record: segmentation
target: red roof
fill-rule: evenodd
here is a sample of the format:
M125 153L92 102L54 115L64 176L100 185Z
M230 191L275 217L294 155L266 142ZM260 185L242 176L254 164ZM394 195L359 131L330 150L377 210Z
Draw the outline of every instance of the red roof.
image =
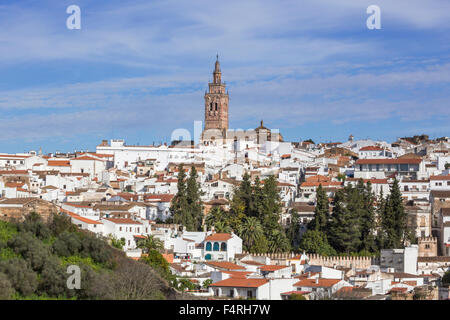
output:
M384 149L378 146L365 146L367 147L363 147L358 150L361 151L381 151Z
M296 290L298 291L291 291L280 293L282 295L288 295L297 294L302 295L311 293L308 291L300 291Z
M317 187L320 185L322 185L322 187L335 186L339 186L343 185L343 182L335 181L326 181L324 182L303 182L301 185L301 187Z
M331 287L341 281L341 279L318 279L317 283L316 284L316 279L304 279L294 284L295 287Z
M133 219L123 218L108 218L104 219L107 220L117 224L131 224L142 225L142 223L137 221L131 220Z
M265 265L260 268L261 272L262 271L274 272L275 271L286 268L289 268L289 266L275 265Z
M0 170L0 175L15 174L28 174L28 171L26 170Z
M70 161L68 160L49 160L48 162L48 166L58 166L63 167L70 166Z
M232 287L251 288L256 288L261 286L267 283L270 280L264 279L247 279L231 277L231 278L226 279L212 284L209 286L218 287Z
M103 161L99 159L98 159L88 156L80 156L82 157L78 157L70 160L73 160L71 161L80 160L92 160Z
M103 223L83 217L77 214L71 212L67 210L60 208L60 211L65 213L72 217L73 218L82 222L89 224L103 224Z
M155 201L164 202L171 202L174 196L173 194L147 194L143 196L145 200Z
M409 158L400 158L398 159L360 159L356 161L356 164L420 164L422 161L422 159L417 159L413 158L407 159Z
M5 185L5 187L16 188L18 187L19 188L25 185L24 184L23 182L6 182Z
M206 241L226 241L232 238L231 234L227 233L215 233L210 235L205 238Z
M450 180L450 175L443 175L441 176L430 176L430 180Z
M245 270L245 267L229 262L223 261L207 261L209 262L205 262L205 264L216 268L228 270Z

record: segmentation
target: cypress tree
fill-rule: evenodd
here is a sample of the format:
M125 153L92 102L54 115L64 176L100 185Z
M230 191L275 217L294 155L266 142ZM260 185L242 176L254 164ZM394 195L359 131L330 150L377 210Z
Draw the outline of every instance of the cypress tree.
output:
M316 191L316 206L314 212L314 217L308 225L308 229L317 231L326 232L328 223L329 215L329 205L327 196L320 183Z
M368 251L371 252L376 251L375 238L376 223L375 218L375 206L374 208L375 197L373 194L371 184L369 181L367 184L359 188L362 198L362 203L363 207L361 219L360 221L361 225L361 246L360 250ZM359 184L363 184L361 179Z
M331 222L330 223L329 239L332 246L339 252L344 252L348 254L351 252L357 252L360 247L361 241L361 233L359 223L358 196L354 189L350 184L343 189L336 192L334 199L334 204Z
M382 231L384 235L384 248L403 248L409 238L409 231L407 227L407 214L404 208L403 202L397 178L394 181L390 189L390 194L386 201L382 215Z
M187 206L188 204L187 212L191 217L192 225L190 226L192 230L196 231L200 231L202 226L203 218L203 207L201 199L201 193L200 185L197 181L198 175L195 167L192 165L189 177L187 181L186 194Z
M263 200L264 212L262 219L262 223L268 234L273 230L279 229L280 231L281 227L279 223L278 223L280 215L281 207L281 201L278 189L277 184L276 178L272 174L264 181L263 192L264 202Z

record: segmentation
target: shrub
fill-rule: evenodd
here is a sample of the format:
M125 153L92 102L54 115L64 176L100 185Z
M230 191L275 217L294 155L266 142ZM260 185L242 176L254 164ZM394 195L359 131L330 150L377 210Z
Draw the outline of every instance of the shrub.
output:
M52 246L53 252L59 256L64 256L66 257L78 254L82 247L82 243L80 237L75 233L63 232L55 241Z
M0 272L1 272L7 275L12 287L22 295L27 296L33 294L36 290L38 284L37 277L37 273L33 272L24 260L15 258L7 261L0 262Z
M15 292L15 291L10 281L9 280L7 275L3 273L0 273L0 300L4 300L9 299L12 297Z
M15 253L19 254L28 261L33 270L40 272L42 269L45 262L51 255L49 248L31 234L28 232L24 233L18 233L15 237L8 241L8 246L13 249Z
M41 216L35 212L31 212L30 214L26 215L24 220L23 222L18 224L18 230L21 232L29 232L36 236L37 238L42 239L46 239L50 238L51 232L49 228L44 222Z
M76 232L77 229L75 225L71 223L71 219L67 216L60 214L53 214L50 216L49 223L49 228L51 232L54 236L58 236L64 232Z

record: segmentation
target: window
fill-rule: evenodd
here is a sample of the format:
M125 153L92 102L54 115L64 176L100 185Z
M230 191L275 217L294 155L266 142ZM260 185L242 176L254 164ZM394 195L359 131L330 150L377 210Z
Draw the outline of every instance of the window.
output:
M213 109L213 104L211 101L209 110L212 111Z
M215 103L215 111L219 110L218 109L218 103Z
M206 251L211 251L211 245L212 247L211 242L207 242L206 247Z
M248 290L247 292L247 296L248 298L252 298L253 296L253 291L252 290Z
M227 249L227 244L226 243L222 243L221 246L221 251L226 251Z
M122 227L119 227L119 231L122 231Z
M217 242L215 242L213 246L213 251L219 251L219 243Z

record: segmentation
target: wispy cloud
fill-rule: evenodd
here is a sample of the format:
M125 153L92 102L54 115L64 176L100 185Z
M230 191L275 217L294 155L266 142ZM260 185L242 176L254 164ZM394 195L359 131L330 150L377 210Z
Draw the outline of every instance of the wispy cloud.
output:
M450 2L444 0L410 1L327 0L285 1L262 0L215 2L208 1L140 0L125 4L118 0L102 1L78 0L82 13L82 29L76 32L65 28L66 8L73 1L22 1L0 6L0 74L0 85L7 89L0 91L1 128L0 146L13 142L53 139L57 136L67 145L72 145L68 137L78 138L82 135L108 135L113 130L124 135L147 131L150 139L163 135L169 136L172 129L183 126L190 127L193 120L203 119L203 94L209 79L215 52L221 55L223 74L231 94L230 109L231 125L237 127L254 126L255 119L264 118L280 128L327 122L331 126L352 125L356 122L381 122L394 119L416 126L418 122L433 118L450 119L448 90L450 78L449 33ZM365 28L366 9L369 4L378 4L382 11L382 30L371 32ZM67 70L67 77L53 75L52 63L58 71ZM13 83L8 79L17 79L18 85Z

